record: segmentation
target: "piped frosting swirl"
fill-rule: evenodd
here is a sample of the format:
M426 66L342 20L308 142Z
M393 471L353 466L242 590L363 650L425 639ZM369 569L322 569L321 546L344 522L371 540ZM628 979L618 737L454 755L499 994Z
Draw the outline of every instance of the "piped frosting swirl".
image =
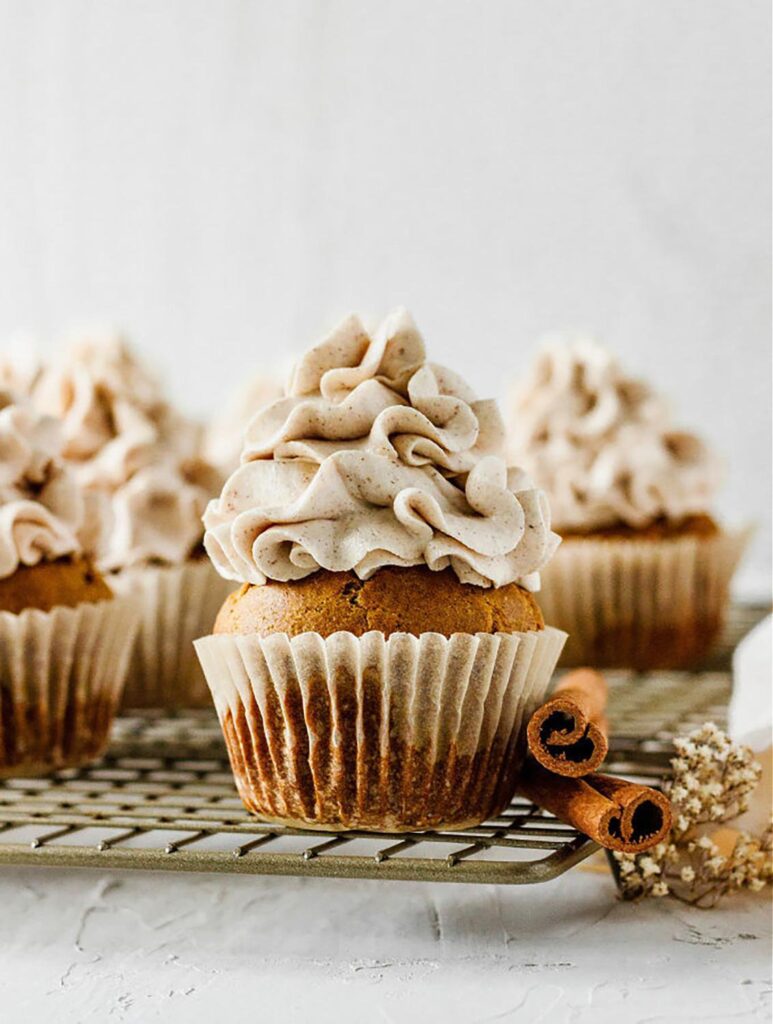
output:
M81 552L79 533L84 523L84 503L82 494L72 471L61 458L62 440L60 425L51 417L37 415L28 404L8 404L8 396L0 396L0 475L0 579L10 576L21 566L31 566Z
M148 563L177 564L185 561L202 541L201 516L208 500L221 487L222 477L200 456L202 428L178 413L167 402L158 382L120 337L76 342L60 362L45 371L32 396L37 406L63 419L65 454L74 466L80 483L87 491L89 513L95 512L104 527L94 540L97 565L105 572Z
M556 530L581 532L624 524L637 529L663 517L673 521L708 511L721 474L718 460L697 436L674 428L665 402L644 382L625 375L614 357L594 341L584 337L549 340L513 395L509 452L549 494Z
M545 497L519 469L508 469L501 455L505 431L495 402L478 400L457 374L427 361L423 341L409 315L401 309L388 318L371 338L357 317L348 317L326 339L306 353L293 372L286 396L257 413L247 428L241 464L205 512L205 546L217 570L226 578L254 584L301 579L320 569L354 572L364 580L383 566L427 565L433 571L451 566L461 581L487 587L516 582L533 590L539 586L539 571L558 546Z

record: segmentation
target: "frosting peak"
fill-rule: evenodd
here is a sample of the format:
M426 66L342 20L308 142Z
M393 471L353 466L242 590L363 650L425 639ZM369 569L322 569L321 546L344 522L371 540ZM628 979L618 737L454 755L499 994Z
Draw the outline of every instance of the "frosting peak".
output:
M287 395L257 413L247 428L241 465L205 512L205 546L219 572L227 578L257 584L303 578L321 568L331 571L353 570L364 580L382 566L426 565L436 571L451 565L460 580L482 586L500 586L513 581L536 589L539 571L558 545L544 497L519 470L508 470L501 456L505 431L495 402L478 400L457 375L426 360L425 345L410 316L401 309L386 319L371 338L358 318L350 316L300 360L291 377Z
M674 429L666 404L645 382L625 375L614 357L597 343L585 337L549 341L513 396L510 452L549 493L555 523L559 530L591 530L622 523L639 528L659 518L679 519L692 514L706 512L718 484L719 468L716 458L696 435Z
M73 474L61 459L62 442L60 426L52 417L36 415L28 405L6 404L0 410L0 579L12 575L21 565L30 566L80 552L79 532L84 522L84 499Z

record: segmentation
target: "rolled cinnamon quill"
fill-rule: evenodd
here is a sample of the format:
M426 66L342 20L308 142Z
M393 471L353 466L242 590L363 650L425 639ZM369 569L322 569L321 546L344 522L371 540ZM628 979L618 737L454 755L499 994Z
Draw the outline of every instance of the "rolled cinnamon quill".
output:
M608 747L606 719L604 715L607 699L607 684L602 674L589 668L581 668L568 673L557 685L552 695L532 716L527 727L527 741L530 753L543 767L556 774L574 778L583 777L596 770L604 760Z
M661 792L639 784L597 773L578 779L554 775L529 758L523 768L520 790L531 801L582 832L605 848L626 853L640 853L661 842L669 833L672 822L671 804Z

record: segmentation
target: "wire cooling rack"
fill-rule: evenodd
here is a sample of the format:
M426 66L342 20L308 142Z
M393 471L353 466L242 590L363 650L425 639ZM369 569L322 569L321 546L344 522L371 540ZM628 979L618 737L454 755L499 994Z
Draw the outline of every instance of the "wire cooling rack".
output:
M34 779L12 779L0 784L0 864L24 864L436 881L524 884L547 880L562 873L598 849L592 841L524 799L516 798L500 817L467 830L413 833L325 833L266 824L246 813L236 793L215 712L198 711L171 716L147 711L117 719L108 755L97 765ZM667 766L674 734L711 719L722 725L731 691L730 654L739 640L768 610L742 605L734 609L724 641L707 670L699 672L610 673L610 730L614 739L605 770L656 783Z

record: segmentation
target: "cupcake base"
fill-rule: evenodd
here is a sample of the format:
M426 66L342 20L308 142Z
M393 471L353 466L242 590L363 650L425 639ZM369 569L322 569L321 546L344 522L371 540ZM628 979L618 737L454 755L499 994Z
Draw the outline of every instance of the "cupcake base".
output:
M671 669L685 669L695 666L708 656L723 628L725 615L681 620L679 626L642 629L631 623L600 631L583 643L577 642L561 659L561 667L573 667L590 665L601 668L629 667L641 671L651 671Z
M141 613L140 627L132 657L122 703L123 708L162 708L170 710L211 707L211 698L193 648L194 639L209 634L222 603L234 585L218 575L208 559L201 558L178 566L157 566L128 569L117 574L109 581L115 591L135 598Z
M711 535L648 540L583 538L566 540L543 571L540 603L546 617L570 634L560 664L566 667L582 665L638 669L683 669L693 667L708 655L722 629L729 600L730 581L752 531L748 529Z
M83 750L69 758L59 759L53 762L42 757L39 761L24 762L10 767L0 768L0 780L5 780L11 778L38 778L57 772L86 767L99 761L104 754L107 743L108 728L103 741L95 751L90 754L87 750Z
M307 789L305 802L301 791L291 796L300 800L304 814L296 817L276 813L275 807L265 799L265 787L277 781L262 771L252 749L252 736L246 713L239 714L235 720L229 713L222 725L238 792L247 809L266 821L292 827L325 831L348 829L401 832L468 828L497 815L509 804L516 787L521 758L513 758L510 765L502 766L502 748L495 747L470 758L451 751L446 759L435 763L429 751L402 745L391 750L389 754L361 767L361 778L355 777L353 784L334 793L320 794ZM357 797L363 783L380 792ZM395 780L382 782L382 778L392 774ZM395 763L400 764L399 772L393 772Z
M11 709L5 718L0 739L0 778L41 775L54 770L81 766L100 759L105 750L116 707L112 699L96 699L89 704L68 704L60 714L43 704L32 706L15 703L6 690L0 698L0 702L7 709Z
M218 635L198 640L196 647L219 714L237 786L246 807L266 820L321 830L353 829L394 832L468 827L498 814L509 802L515 790L522 757L520 738L525 720L543 696L565 638L559 630L507 634L456 634L452 636L367 633L360 637L343 631L326 638L312 632L291 638L282 633L267 637Z
M29 608L18 615L6 612L0 613L0 778L41 774L67 767L76 767L98 759L104 751L124 683L137 625L137 613L132 601L118 598L93 604L53 608L49 613Z

